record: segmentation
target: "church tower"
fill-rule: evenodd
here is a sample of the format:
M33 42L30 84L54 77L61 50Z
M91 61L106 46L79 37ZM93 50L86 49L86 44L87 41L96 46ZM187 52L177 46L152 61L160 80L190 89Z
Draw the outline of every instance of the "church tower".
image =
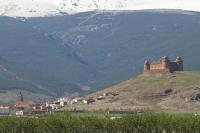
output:
M23 102L23 96L21 92L20 92L18 96L17 97L17 102Z

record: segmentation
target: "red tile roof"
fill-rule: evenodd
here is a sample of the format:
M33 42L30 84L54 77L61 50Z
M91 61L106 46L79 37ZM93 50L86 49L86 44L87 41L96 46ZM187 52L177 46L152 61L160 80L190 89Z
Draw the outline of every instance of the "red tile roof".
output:
M16 102L15 106L18 107L30 107L35 103L31 102L23 102L20 101Z

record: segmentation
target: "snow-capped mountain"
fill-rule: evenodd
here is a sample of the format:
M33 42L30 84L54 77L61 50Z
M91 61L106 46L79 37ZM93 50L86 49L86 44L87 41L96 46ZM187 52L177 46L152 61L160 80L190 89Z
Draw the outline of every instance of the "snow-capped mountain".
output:
M0 0L0 16L21 17L35 17L52 16L59 15L63 13L67 13L69 14L83 12L97 10L131 10L152 9L178 9L194 11L200 11L200 1L198 0Z

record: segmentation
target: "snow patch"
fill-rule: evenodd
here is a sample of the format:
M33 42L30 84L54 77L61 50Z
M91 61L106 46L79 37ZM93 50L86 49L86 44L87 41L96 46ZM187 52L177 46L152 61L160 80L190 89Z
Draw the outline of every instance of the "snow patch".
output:
M107 10L105 11L114 10L133 10L154 9L179 9L193 11L200 11L200 1L198 0L0 0L0 15L2 16L19 17L41 17L50 16L61 15L64 13L70 14L84 12L98 10Z

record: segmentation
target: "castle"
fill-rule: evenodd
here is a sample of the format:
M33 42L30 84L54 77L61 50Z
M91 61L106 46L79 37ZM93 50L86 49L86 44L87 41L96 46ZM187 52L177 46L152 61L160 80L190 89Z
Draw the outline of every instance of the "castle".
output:
M175 61L171 62L167 56L165 56L163 57L159 60L151 63L149 61L145 61L144 66L144 74L147 75L159 73L163 74L175 72L173 71L183 71L183 63L182 58L178 56Z

